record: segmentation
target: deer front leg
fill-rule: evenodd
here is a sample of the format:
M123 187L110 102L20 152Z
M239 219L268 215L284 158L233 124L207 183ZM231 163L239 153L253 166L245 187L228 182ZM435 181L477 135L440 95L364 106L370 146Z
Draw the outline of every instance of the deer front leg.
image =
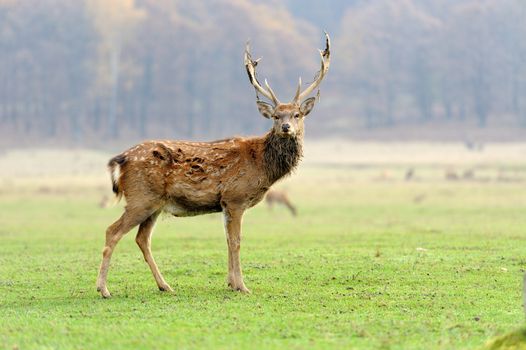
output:
M227 238L228 254L228 285L234 290L246 293L250 293L249 289L245 286L243 279L240 261L241 226L243 210L235 210L224 208L223 212L224 218L226 238Z

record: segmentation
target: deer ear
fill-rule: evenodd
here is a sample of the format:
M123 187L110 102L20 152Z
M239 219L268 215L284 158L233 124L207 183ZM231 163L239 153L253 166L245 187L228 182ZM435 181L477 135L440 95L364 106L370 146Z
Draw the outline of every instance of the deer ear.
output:
M316 98L317 97L312 97L307 99L301 104L300 109L301 113L305 116L309 114L314 106Z
M257 101L257 103L258 109L261 115L268 119L270 119L274 113L274 107L271 105L267 103L261 101Z

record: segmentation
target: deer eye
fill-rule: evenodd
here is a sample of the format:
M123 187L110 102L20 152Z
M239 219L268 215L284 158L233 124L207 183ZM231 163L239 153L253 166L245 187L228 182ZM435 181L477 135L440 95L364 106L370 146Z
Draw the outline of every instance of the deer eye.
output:
M280 119L278 115L275 115L273 116L274 120L279 120Z
M295 119L299 119L300 115L299 113L296 113L294 116Z

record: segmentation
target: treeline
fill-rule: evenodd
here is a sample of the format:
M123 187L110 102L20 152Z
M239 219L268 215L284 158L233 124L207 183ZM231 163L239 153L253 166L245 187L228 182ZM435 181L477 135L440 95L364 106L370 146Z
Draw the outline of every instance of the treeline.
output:
M338 133L344 137L350 129L449 121L476 123L479 127L497 125L526 126L526 3L520 0L470 0L418 1L414 0L326 1L324 7L314 0L263 1L235 0L186 1L178 0L90 0L80 1L52 0L0 0L0 137L6 142L38 142L43 141L89 143L112 140L150 138L210 138L263 132L268 123L257 115L254 95L241 62L245 41L251 39L254 57L265 56L258 67L261 78L267 77L282 100L292 97L298 76L307 84L319 67L316 49L323 46L322 29L329 28L333 39L333 61L330 74L323 83L319 116L310 121L309 134Z
M357 110L367 126L386 125L408 122L427 122L431 120L443 120L474 121L481 127L492 125L526 126L526 36L526 2L519 0L486 1L482 0L406 1L391 1L385 0L354 8L347 12L343 19L342 44L346 56L352 61L343 79L351 85L355 97L354 106L361 106Z

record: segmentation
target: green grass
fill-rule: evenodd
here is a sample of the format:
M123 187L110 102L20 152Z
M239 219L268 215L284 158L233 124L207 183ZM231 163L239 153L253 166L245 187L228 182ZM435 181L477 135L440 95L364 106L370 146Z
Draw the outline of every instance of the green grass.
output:
M489 340L485 346L482 350L522 350L526 349L526 329L519 329L502 336L496 337L493 339Z
M174 295L159 292L131 232L119 244L113 257L108 282L113 298L104 301L94 289L103 244L105 228L119 216L121 208L99 209L100 189L96 186L77 186L64 192L39 194L28 188L5 188L0 199L0 349L97 349L248 348L469 349L481 347L489 338L520 327L523 323L521 288L523 270L526 266L526 189L523 183L446 182L437 178L413 183L371 180L378 170L342 168L329 170L307 166L284 185L300 211L296 219L283 209L275 208L271 214L263 205L253 209L245 215L242 248L242 262L246 283L253 293L246 296L229 290L226 285L226 246L220 215L181 219L165 217L158 223L153 239L153 253L164 276L175 290ZM399 179L404 170L395 168L394 173Z

